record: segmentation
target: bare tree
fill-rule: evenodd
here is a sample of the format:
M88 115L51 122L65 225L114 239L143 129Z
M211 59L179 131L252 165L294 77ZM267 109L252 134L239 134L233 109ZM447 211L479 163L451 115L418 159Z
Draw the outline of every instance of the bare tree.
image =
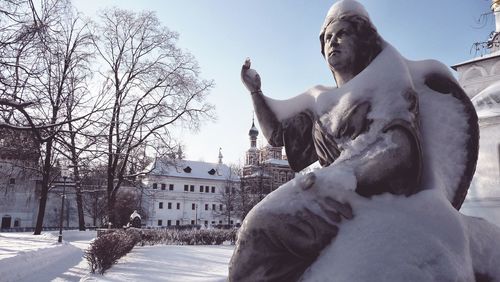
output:
M105 191L104 186L95 186L93 190L89 189L83 191L83 208L84 214L92 218L92 226L99 226L103 224L106 213L106 202ZM85 188L90 188L89 186Z
M224 186L222 190L221 190L217 199L218 203L224 208L218 210L214 210L213 213L218 216L222 216L227 220L227 224L231 224L231 219L239 216L240 212L238 210L238 192L240 185L239 177L241 169L238 167L230 164L228 174L224 182Z
M83 199L83 208L84 214L92 219L92 226L100 226L105 222L106 214L106 167L101 164L90 162L86 162L88 165L84 167L80 166L81 183Z
M113 212L117 193L125 178L129 176L126 169L130 167L130 156L134 150L147 142L154 143L159 141L165 144L170 144L172 140L170 130L174 125L182 125L196 129L202 120L212 118L213 107L204 101L213 83L199 78L199 71L195 58L176 47L177 34L163 27L153 12L136 13L114 8L103 11L100 17L101 22L98 33L100 37L95 43L101 59L104 63L105 67L101 73L106 81L102 94L112 97L112 109L99 126L107 128L107 136L103 148L107 154L107 182L108 214L113 222Z
M3 127L27 130L32 130L39 141L43 146L41 150L41 165L40 172L42 179L41 184L40 201L34 234L41 234L47 198L51 181L57 177L58 172L54 170L55 160L60 156L54 151L57 147L56 138L62 131L64 125L69 121L67 113L75 111L75 108L67 109L69 99L75 99L75 91L71 88L83 73L88 69L87 65L90 55L88 48L92 46L91 35L87 30L79 17L73 14L71 3L67 0L56 0L36 1L29 0L25 1L3 1L6 5L4 10L0 10L1 28L2 34L0 41L3 56L0 62L0 84L4 86L0 95L0 109ZM87 118L90 113L81 113Z

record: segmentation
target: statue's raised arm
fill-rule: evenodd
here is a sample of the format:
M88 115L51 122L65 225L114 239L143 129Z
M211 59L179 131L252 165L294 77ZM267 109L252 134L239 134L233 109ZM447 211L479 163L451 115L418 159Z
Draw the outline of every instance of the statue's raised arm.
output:
M253 69L251 69L251 61L247 58L241 69L241 78L243 83L251 95L256 115L264 135L271 146L285 146L287 153L291 158L289 161L290 165L294 171L299 171L318 160L313 143L312 130L312 122L313 118L312 108L315 91L309 91L290 99L281 101L272 99L263 95L261 87L261 82L260 75Z
M251 66L251 62L249 58L247 58L244 63L241 70L241 78L243 83L250 93L251 94L254 107L258 120L264 135L269 140L273 140L272 136L277 134L276 133L279 129L280 125L278 119L276 115L271 109L266 101L261 89L261 81L260 76L255 70L250 68ZM284 144L272 144L277 146L281 146Z

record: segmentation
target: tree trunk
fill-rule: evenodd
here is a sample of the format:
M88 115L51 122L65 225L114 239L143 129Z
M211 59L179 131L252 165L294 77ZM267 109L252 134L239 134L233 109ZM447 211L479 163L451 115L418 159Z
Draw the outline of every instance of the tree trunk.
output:
M80 184L77 182L76 187L76 198L78 214L79 228L80 231L84 231L86 230L84 217L83 204L83 199L82 195L81 188Z
M76 184L75 186L76 194L76 199L78 216L79 230L80 231L85 231L85 224L83 206L83 197L81 189L81 179L80 177L78 163L76 159L76 152L75 150L76 146L74 143L74 138L72 141L72 154L73 162L72 160L73 168L74 180Z
M47 191L43 191L47 188L45 188L43 182L42 185L41 193L40 197L39 206L37 217L37 220L35 228L34 235L40 235L43 227L43 222L47 199Z
M53 142L51 138L46 144L46 151L44 163L42 170L42 185L41 190L39 207L38 211L36 224L35 228L34 235L40 235L42 231L44 218L47 199L48 195L49 185L49 180L52 168L51 159L51 155Z
M115 216L114 209L116 198L116 193L114 193L114 175L113 170L108 169L107 190L107 207L108 223L112 223L113 227L116 224L115 220Z

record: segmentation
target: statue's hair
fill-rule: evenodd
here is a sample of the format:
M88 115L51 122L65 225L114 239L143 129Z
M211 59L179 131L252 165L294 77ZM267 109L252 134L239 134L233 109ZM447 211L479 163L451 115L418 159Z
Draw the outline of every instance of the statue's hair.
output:
M337 18L332 19L329 23L325 25L320 35L321 51L323 57L325 57L324 48L324 37L326 28L331 24L337 21L343 21L351 25L355 32L354 36L356 36L356 47L355 54L356 54L354 70L354 75L358 74L371 63L371 61L382 51L382 40L380 36L369 20L362 16L345 14Z

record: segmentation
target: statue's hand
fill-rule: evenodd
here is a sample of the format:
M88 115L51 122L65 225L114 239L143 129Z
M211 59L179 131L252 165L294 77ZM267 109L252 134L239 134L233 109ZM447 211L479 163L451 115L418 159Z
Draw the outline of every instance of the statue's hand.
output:
M259 74L253 69L250 69L251 63L249 58L248 57L242 67L241 73L241 77L242 81L246 87L251 93L256 92L261 90L261 82Z

